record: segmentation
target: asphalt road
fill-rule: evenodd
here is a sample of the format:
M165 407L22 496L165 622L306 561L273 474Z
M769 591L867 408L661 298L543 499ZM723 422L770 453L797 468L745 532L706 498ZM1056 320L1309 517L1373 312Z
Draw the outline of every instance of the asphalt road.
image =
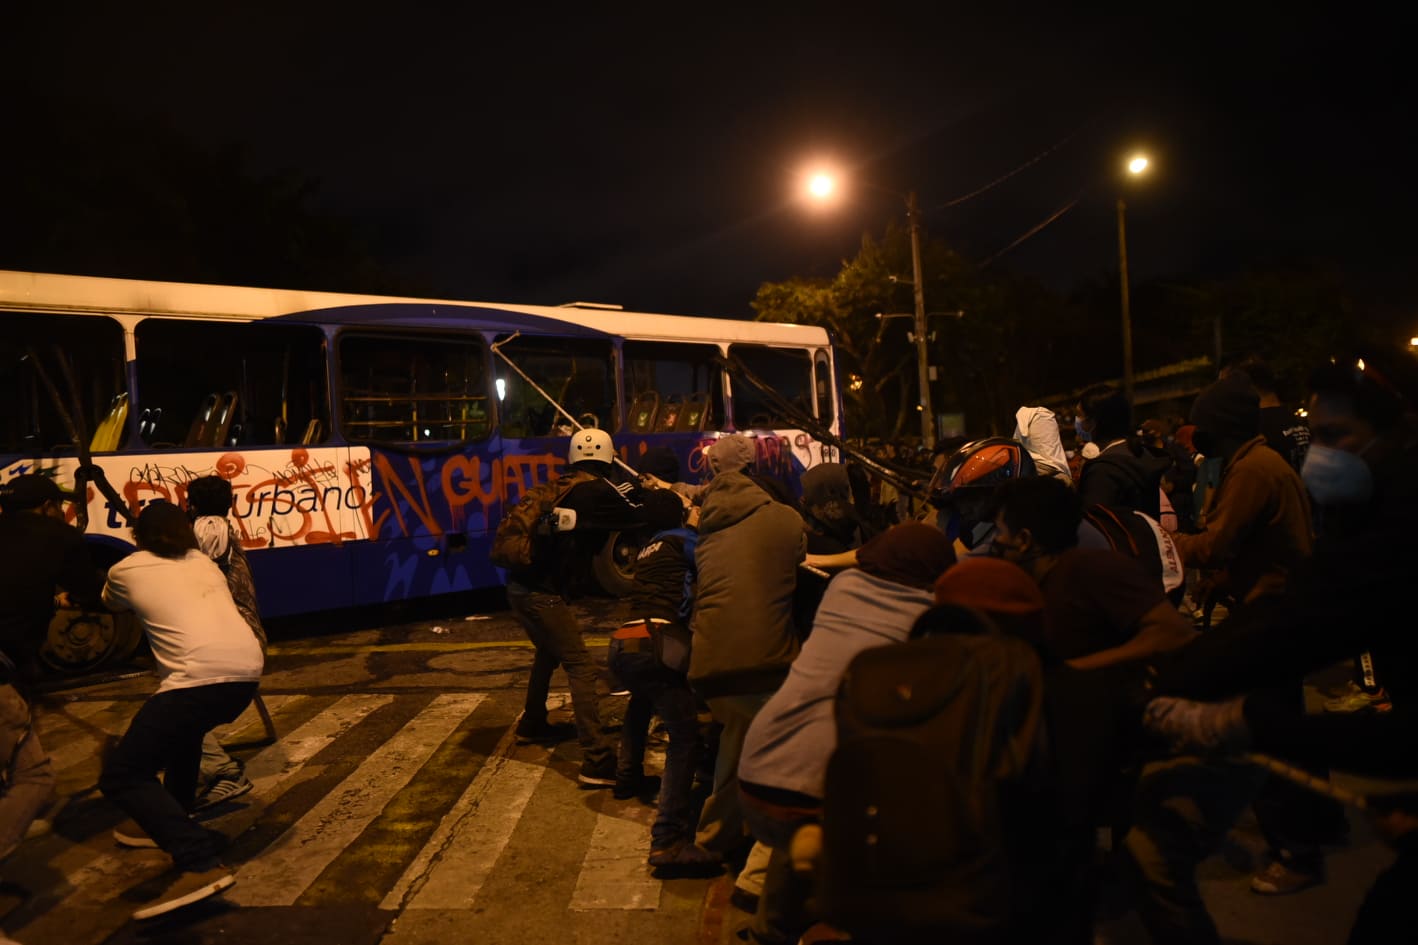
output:
M577 748L518 746L512 734L530 661L530 647L506 612L489 605L468 612L301 638L299 623L281 629L271 648L261 693L276 722L271 742L254 710L218 733L257 783L254 791L221 809L211 825L234 839L229 856L239 882L225 896L140 927L130 911L151 896L167 861L160 852L120 850L110 836L121 815L94 791L102 744L121 730L155 683L143 674L50 692L42 701L39 732L59 771L61 794L71 798L49 834L29 841L4 866L0 927L24 945L172 942L187 945L239 941L408 945L471 941L486 943L703 943L736 941L732 931L745 917L727 904L727 880L656 880L644 866L652 807L576 786ZM1352 841L1330 855L1327 884L1281 900L1254 895L1246 889L1262 845L1252 822L1239 825L1226 852L1203 869L1204 893L1229 943L1341 943L1365 889L1390 856L1359 818L1352 817ZM617 601L597 601L585 608L589 645L600 650L617 615ZM1100 927L1098 941L1121 945L1147 941L1134 918Z

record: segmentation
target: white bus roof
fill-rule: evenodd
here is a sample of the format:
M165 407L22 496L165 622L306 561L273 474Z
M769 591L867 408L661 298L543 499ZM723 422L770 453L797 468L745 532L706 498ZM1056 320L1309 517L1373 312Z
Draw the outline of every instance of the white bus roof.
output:
M154 316L242 321L251 321L331 308L393 303L451 305L538 316L611 333L631 339L803 345L827 345L827 332L820 327L730 319L621 311L605 307L545 306L178 283L0 270L0 310L74 314L103 314L134 317Z

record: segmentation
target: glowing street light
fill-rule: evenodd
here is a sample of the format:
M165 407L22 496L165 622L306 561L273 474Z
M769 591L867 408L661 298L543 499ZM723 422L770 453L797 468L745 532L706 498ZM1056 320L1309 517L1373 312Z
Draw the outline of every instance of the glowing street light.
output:
M827 173L816 173L809 179L807 187L809 195L816 200L825 200L832 196L835 190L835 179Z
M1116 201L1119 248L1122 339L1123 343L1123 381L1124 393L1128 403L1132 404L1135 389L1128 272L1125 217L1126 205L1121 195ZM1132 156L1125 165L1131 177L1139 177L1147 171L1151 161L1144 155L1139 153Z

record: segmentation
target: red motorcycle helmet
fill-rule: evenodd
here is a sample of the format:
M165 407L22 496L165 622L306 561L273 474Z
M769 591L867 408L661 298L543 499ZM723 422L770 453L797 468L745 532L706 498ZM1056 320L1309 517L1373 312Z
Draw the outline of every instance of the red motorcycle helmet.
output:
M1037 469L1031 456L1019 441L1005 437L988 437L967 443L952 455L941 470L932 490L933 498L938 498L938 504L960 494L975 495L992 492L995 487L1005 482L1037 475Z

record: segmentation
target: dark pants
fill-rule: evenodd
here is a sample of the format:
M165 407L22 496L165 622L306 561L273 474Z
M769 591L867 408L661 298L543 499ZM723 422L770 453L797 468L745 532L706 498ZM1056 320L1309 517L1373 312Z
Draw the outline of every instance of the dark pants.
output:
M204 735L214 727L234 720L251 702L257 690L256 681L213 684L159 692L145 702L110 755L105 759L99 786L104 795L127 813L168 854L179 869L198 870L213 868L218 850L211 834L191 819L188 813L194 800ZM163 783L158 783L157 772L165 771Z
M605 685L599 668L584 644L579 623L569 605L558 596L519 588L509 585L507 595L510 608L535 647L535 655L528 683L524 711L524 719L545 721L547 712L546 705L552 674L561 665L567 674L575 724L585 763L595 766L606 764L614 755L602 724L599 700Z
M653 849L667 848L681 841L693 841L695 823L691 818L691 795L698 735L697 702L684 676L668 670L651 653L649 639L624 641L613 638L610 643L609 665L611 670L632 693L622 731L619 754L618 779L630 779L641 773L651 715L658 715L665 725L668 742L658 801L658 812L651 831Z
M1325 863L1322 845L1342 838L1347 829L1345 812L1337 802L1277 776L1269 776L1252 803L1258 824L1272 854L1290 868L1323 876ZM1266 699L1274 709L1288 712L1299 718L1305 712L1303 689L1299 683L1254 694L1251 699ZM1327 769L1305 766L1310 773L1324 780L1328 777Z
M1418 887L1418 835L1411 834L1400 839L1397 845L1398 857L1390 867L1378 876L1361 906L1348 940L1349 945L1375 945L1393 942L1396 930L1413 927L1413 893Z
M820 800L802 795L788 798L791 804L771 803L760 798L761 787L740 782L741 798L745 818L756 840L771 849L757 911L749 928L752 939L762 945L791 945L799 940L818 919L810 905L814 879L793 869L790 852L793 836L801 826L821 823Z

